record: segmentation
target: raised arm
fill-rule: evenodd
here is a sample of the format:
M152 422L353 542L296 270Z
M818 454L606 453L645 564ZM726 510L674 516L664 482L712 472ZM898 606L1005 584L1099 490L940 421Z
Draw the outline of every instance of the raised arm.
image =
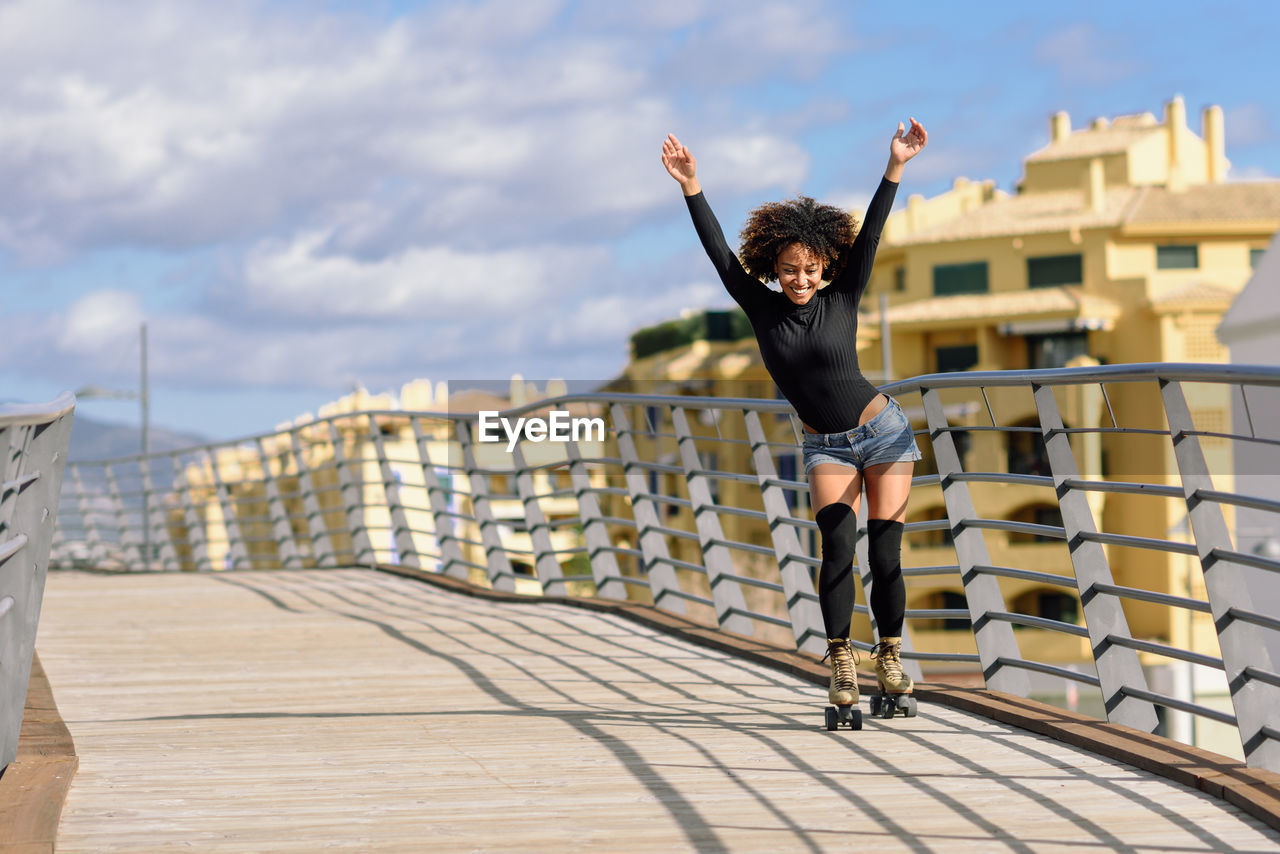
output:
M674 134L669 134L662 144L662 161L664 166L673 179L680 184L684 195L687 197L696 195L702 191L696 176L696 161L692 154L687 147L681 144Z
M890 145L890 157L884 176L871 200L854 243L849 250L850 256L839 277L830 285L838 290L851 291L859 299L867 286L882 230L892 207L905 164L925 147L928 136L924 126L911 117L909 130L900 122Z
M723 232L706 199L696 176L696 161L687 147L681 144L674 135L669 135L662 144L662 161L671 177L679 183L696 230L704 249L726 289L733 298L750 316L756 308L761 307L774 292L757 279L746 273L736 255L726 242Z
M927 132L923 126L912 116L910 129L905 129L903 123L899 122L898 129L891 141L889 162L885 174L885 178L895 183L900 183L901 177L905 163L911 159L926 146L928 137Z

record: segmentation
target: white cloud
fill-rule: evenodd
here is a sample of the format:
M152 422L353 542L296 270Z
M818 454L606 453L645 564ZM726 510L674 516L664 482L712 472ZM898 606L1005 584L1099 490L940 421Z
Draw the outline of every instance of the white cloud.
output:
M268 242L251 251L246 261L243 289L237 296L251 312L269 312L279 316L354 320L374 318L438 318L449 313L465 312L482 319L486 312L513 311L538 300L560 300L574 296L574 289L599 279L610 263L606 249L545 246L489 252L461 252L446 246L413 247L392 255L370 260L327 250L327 232L306 232L287 242Z
M688 309L726 302L719 283L650 281L653 272L619 269L609 244L643 221L680 215L677 190L658 163L661 139L672 130L690 137L718 194L790 191L803 184L809 157L792 138L798 124L771 127L749 108L724 119L727 87L744 78L804 78L838 48L834 32L811 27L825 16L821 0L722 8L702 2L656 3L609 11L551 0L435 3L386 23L360 12L308 11L258 0L192 4L135 0L125 6L80 0L0 0L0 253L27 267L74 268L98 249L189 256L178 295L96 289L56 314L38 315L0 345L12 370L60 379L65 385L129 383L135 379L138 323L148 320L154 381L186 387L344 387L354 380L386 388L420 375L502 377L511 374L610 373L620 367L630 331ZM807 37L803 54L789 49L800 32Z
M686 308L703 308L715 302L728 300L720 283L700 281L653 291L633 290L589 296L579 301L575 307L553 319L548 328L546 343L559 347L574 342L591 343L626 340L632 332L645 325L676 317Z
M86 294L73 303L55 326L57 347L65 353L92 356L106 356L123 347L132 345L137 340L143 317L139 295L126 291L107 289Z
M74 0L26 0L0 7L0 73L8 83L0 98L0 243L28 262L47 262L87 248L124 242L184 249L335 225L334 212L362 207L396 212L382 230L366 225L364 240L386 246L452 241L493 228L492 239L544 240L576 220L616 232L632 218L649 214L667 197L655 152L663 136L681 122L661 59L651 56L652 36L566 30L562 2L447 3L387 25L332 13L310 16L305 25L261 3L180 4L143 0L130 4L126 27L117 7ZM704 17L694 9L696 53L711 66L774 48L787 69L786 33L813 19L812 9L791 13L784 4L757 3L749 10ZM721 129L726 190L796 181L807 165L783 133ZM818 63L835 48L822 30L806 39L806 64ZM686 93L715 83L714 75L680 83Z

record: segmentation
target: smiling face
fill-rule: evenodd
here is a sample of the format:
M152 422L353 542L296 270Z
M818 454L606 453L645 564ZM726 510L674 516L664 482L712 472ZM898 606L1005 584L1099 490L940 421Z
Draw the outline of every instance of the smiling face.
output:
M787 246L779 253L775 262L775 272L782 287L783 293L796 305L806 305L817 291L823 275L824 265L823 259L814 255L800 243L794 243Z

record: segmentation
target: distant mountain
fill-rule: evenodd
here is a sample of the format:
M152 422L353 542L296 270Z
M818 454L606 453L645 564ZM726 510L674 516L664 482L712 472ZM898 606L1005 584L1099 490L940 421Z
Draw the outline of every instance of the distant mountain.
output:
M72 462L108 459L141 454L141 430L136 426L96 421L77 412L74 417L68 459ZM197 434L176 432L152 426L148 442L153 453L187 448L208 443L210 440Z

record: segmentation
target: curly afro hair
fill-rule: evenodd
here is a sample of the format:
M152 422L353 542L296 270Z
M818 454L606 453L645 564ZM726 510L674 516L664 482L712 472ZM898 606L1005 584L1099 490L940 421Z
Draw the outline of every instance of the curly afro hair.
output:
M823 278L829 282L840 273L847 259L845 251L852 245L858 229L858 222L853 215L832 205L820 204L810 197L801 195L792 200L762 204L750 213L746 224L740 234L741 244L740 256L744 269L753 276L765 281L776 281L775 261L779 253L791 244L799 243L824 262Z

